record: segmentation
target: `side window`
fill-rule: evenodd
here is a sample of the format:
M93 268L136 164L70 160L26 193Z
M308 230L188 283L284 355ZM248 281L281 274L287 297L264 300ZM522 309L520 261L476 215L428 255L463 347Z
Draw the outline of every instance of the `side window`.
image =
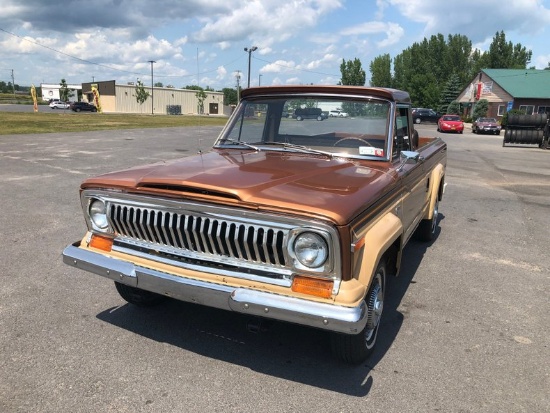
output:
M263 104L251 104L247 104L238 120L236 122L238 126L234 127L228 137L230 140L239 141L247 143L255 143L262 142L265 129L267 105Z
M409 107L397 107L395 121L394 125L393 148L393 158L399 158L401 151L407 151L412 149L411 142L409 119Z

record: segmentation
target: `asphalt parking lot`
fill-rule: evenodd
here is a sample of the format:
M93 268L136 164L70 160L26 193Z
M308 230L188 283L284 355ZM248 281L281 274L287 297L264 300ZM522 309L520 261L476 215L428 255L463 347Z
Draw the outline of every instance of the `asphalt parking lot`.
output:
M283 323L272 324L268 330L257 334L247 332L245 316L173 301L147 311L124 303L109 280L63 265L61 258L63 247L83 236L85 228L78 199L78 184L88 176L136 165L184 156L207 149L221 128L210 127L90 132L86 133L0 136L0 241L1 245L0 276L0 412L500 412L537 412L550 411L549 343L550 151L531 146L502 147L502 136L442 134L448 145L447 189L440 207L441 218L437 238L431 245L412 241L405 251L403 273L391 283L378 348L374 355L360 366L343 365L331 358L326 333ZM435 126L419 125L420 135L436 135Z

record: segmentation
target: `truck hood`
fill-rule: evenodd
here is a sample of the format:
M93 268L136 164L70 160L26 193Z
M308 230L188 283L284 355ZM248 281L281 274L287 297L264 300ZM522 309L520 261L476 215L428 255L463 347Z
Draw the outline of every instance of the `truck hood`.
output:
M262 210L277 210L323 217L341 225L346 224L371 204L380 199L388 189L395 177L387 173L388 163L340 158L331 158L307 154L271 151L214 150L208 153L111 173L88 179L82 183L82 189L93 188L114 188L126 191L157 195L162 192L171 197L180 196L189 199L199 199L226 204L237 204Z

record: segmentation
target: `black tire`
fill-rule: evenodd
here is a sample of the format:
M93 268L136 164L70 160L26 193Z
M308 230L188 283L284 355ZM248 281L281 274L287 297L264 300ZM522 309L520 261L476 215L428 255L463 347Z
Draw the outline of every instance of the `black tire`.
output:
M431 219L425 219L421 221L416 231L417 238L422 241L427 242L432 241L435 237L438 222L439 210L439 197L437 193L435 201Z
M375 347L383 310L384 297L386 289L386 262L383 257L377 267L372 281L365 299L368 309L368 319L365 328L358 334L352 335L337 333L332 333L331 338L331 349L334 356L347 363L353 364L357 364L368 358L372 353Z
M121 297L129 303L142 307L151 307L159 304L166 300L164 296L137 288L126 285L115 281L115 285L117 290Z
M82 110L80 108L76 108L75 110L76 112L80 112Z
M298 121L302 121L304 119L300 116L296 116L296 120Z
M322 121L323 119L323 117L322 116L318 116L317 119L317 121Z
M414 121L416 124L420 124L421 123L421 119L419 118L418 118Z

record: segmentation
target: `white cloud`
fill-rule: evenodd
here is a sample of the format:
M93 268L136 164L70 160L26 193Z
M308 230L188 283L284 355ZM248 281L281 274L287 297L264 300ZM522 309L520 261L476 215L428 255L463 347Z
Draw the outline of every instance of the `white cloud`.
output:
M218 80L222 80L225 79L226 75L227 75L227 71L223 66L219 66L216 71L217 73L216 79Z
M264 74L265 73L282 73L291 72L295 70L296 66L295 61L290 61L278 60L274 62L264 66L260 69L260 73Z
M384 38L376 43L379 48L382 48L399 43L405 33L403 28L399 25L395 23L388 23L377 21L370 21L372 22L367 22L341 30L340 34L344 36L359 36L380 35L380 34L385 36Z
M272 0L250 0L241 7L236 7L229 13L223 15L201 18L205 26L193 35L195 42L213 42L241 40L249 39L256 45L261 44L267 47L275 43L286 40L291 36L316 26L320 18L337 9L342 8L342 2L338 0L306 0L290 2L283 2Z
M474 42L480 42L493 37L496 32L503 30L507 35L511 32L536 34L542 32L550 20L550 10L544 7L541 0L517 0L504 3L500 0L467 0L443 2L439 0L390 0L391 5L396 7L404 16L412 21L425 24L424 36L440 33L447 34L454 34L458 33L467 35Z
M289 85L297 84L301 84L300 79L301 78L295 77L287 79L285 83Z

